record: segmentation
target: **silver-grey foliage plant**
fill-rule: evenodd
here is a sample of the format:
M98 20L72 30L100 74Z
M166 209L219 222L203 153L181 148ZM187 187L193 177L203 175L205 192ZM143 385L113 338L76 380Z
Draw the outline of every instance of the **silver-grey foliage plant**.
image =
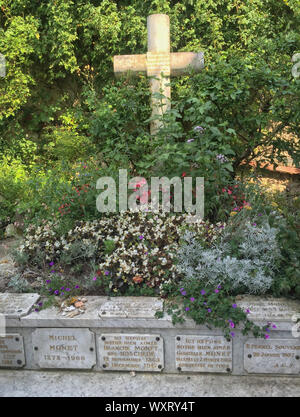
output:
M215 285L228 283L233 290L238 289L242 289L246 292L256 294L264 294L270 287L273 280L276 268L276 262L280 256L280 251L276 239L277 229L271 227L266 223L259 227L250 223L246 223L243 227L243 231L239 230L239 243L233 255L230 243L231 236L225 229L224 234L221 239L210 248L207 249L202 246L193 232L186 231L183 237L183 241L180 249L178 253L178 263L177 268L179 273L183 275L185 279L192 280L196 279L202 281L204 285Z

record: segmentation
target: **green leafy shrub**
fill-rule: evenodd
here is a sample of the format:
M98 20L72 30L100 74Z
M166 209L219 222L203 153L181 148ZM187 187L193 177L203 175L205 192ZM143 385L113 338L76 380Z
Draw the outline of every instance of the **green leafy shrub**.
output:
M240 326L244 335L252 332L255 337L262 337L269 338L268 334L271 323L267 324L262 327L256 325L246 317L250 310L243 311L235 302L230 285L227 284L223 285L217 284L213 286L207 283L203 284L200 280L184 280L179 285L171 282L165 283L162 287L162 295L167 298L167 313L171 315L173 324L182 323L186 317L192 318L196 324L205 324L210 330L212 327L222 329L225 337L230 341L235 335L235 327Z
M12 222L14 218L17 205L19 203L27 200L29 192L27 185L27 181L29 176L25 165L18 160L10 160L4 157L1 161L0 178L0 219L3 221L9 218L9 221Z
M79 160L88 157L94 153L95 149L94 145L88 137L80 135L76 132L69 129L65 127L57 128L50 129L52 130L43 137L47 140L47 145L44 146L44 152L46 152L48 158L53 161L67 161L74 162Z

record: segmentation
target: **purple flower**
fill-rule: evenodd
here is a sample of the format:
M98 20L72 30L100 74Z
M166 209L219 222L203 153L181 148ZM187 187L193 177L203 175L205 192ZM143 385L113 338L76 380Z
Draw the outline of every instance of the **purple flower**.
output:
M237 308L237 304L232 304L232 308Z
M69 292L70 290L70 288L66 288L66 291Z
M273 323L272 328L276 329L278 327L274 324Z
M233 338L235 335L235 333L234 332L230 332L230 334Z
M46 283L48 284L52 281L49 279L45 281L47 282Z
M109 275L109 271L106 270L104 273L107 277ZM78 286L78 288L79 288L79 287Z
M66 287L61 287L61 290L64 290L65 288Z
M75 289L78 289L80 287L77 285L76 284Z
M222 154L218 154L216 157L216 159L220 161L220 163L226 163L228 161L226 157Z
M215 289L215 293L219 293L219 290L217 289Z
M246 314L250 314L250 309L246 309L245 313L246 311Z
M49 272L54 273L55 273L55 270L52 270Z
M208 313L211 313L212 310L209 308L207 310Z
M53 261L49 263L49 266L53 266L54 264L54 262Z
M252 223L252 227L253 225L254 227L258 225L256 223Z
M191 301L193 302L194 300L195 302L195 298L193 297L191 297L190 300Z
M207 305L207 302L203 302L204 305Z
M262 216L262 213L258 213L258 216Z
M60 292L62 293L59 295L63 296L64 294L64 292Z
M39 312L39 309L37 308L36 307L34 311L36 312Z
M230 322L230 327L233 328L235 327L235 325L231 320Z
M205 293L205 290L201 290L201 295L205 295L206 291Z
M140 235L139 238L141 240L145 237L142 235Z
M96 275L94 278L93 276L93 280L96 281L97 279Z
M187 142L188 143L190 143L194 141L193 137L192 139L188 139Z
M201 134L205 132L204 131L205 129L201 126L196 126L194 129L194 131L201 133Z
M186 291L181 291L181 293L184 297L186 295Z
M56 290L55 289L54 294L58 295L60 293L58 292L60 291Z
M270 336L267 334L265 334L265 339L268 339Z
M270 331L269 328L264 329L267 331L265 332L269 332Z
M218 285L217 288L220 289L221 289L221 285Z
M42 306L44 304L41 302L37 304L40 306Z
M186 306L185 311L189 311L190 309L191 308L187 307Z

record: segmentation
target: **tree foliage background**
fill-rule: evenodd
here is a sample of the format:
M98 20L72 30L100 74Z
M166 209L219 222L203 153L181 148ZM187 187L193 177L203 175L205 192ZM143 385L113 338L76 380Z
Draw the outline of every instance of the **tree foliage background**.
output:
M147 128L145 121L149 117L147 81L142 77L138 81L119 83L114 80L112 60L115 54L145 53L147 46L146 19L150 13L168 13L171 21L171 50L176 51L205 51L206 70L194 77L182 77L172 80L174 107L180 99L181 132L186 132L195 123L203 123L208 116L210 126L215 124L224 138L224 125L234 130L225 141L231 143L236 156L235 167L245 158L253 157L253 150L265 143L274 147L272 158L290 145L280 141L280 134L285 126L299 136L299 82L291 77L291 56L300 49L300 3L296 0L186 0L180 1L152 0L118 1L62 0L0 0L0 51L7 59L7 77L0 79L0 144L2 152L11 152L25 158L28 150L33 148L40 152L49 141L49 132L64 127L74 135L91 135L99 148L106 149L115 146L130 158L136 158L140 150L130 148ZM269 132L271 119L277 126ZM134 85L134 92L127 88ZM294 148L289 150L296 157ZM196 101L188 102L193 96Z

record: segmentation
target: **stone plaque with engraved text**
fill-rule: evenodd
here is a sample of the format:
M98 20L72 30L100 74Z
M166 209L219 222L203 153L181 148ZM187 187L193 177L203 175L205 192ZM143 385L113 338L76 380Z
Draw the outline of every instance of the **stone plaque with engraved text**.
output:
M71 328L45 328L43 329L36 329L32 336L33 347L35 362L42 368L80 369L90 369L96 364L95 341L95 335L87 329Z
M226 373L232 371L232 340L227 341L223 336L207 336L185 335L177 335L175 338L175 358L176 368L178 371L193 372L217 372Z
M22 336L18 334L7 334L4 336L0 336L0 367L4 367L15 368L23 367L25 364L25 360L23 340Z
M261 340L253 338L252 339L248 339L244 345L244 368L249 373L263 373L268 374L272 373L285 374L299 374L300 370L300 339L273 339Z
M115 333L113 334L102 334L99 339L99 347L100 365L103 370L145 371L160 372L164 367L164 353L163 340L161 336L157 334L127 334Z
M102 305L99 312L99 317L118 317L122 318L126 317L131 318L154 318L157 311L163 310L163 301L155 297L116 297L116 298L109 300Z

